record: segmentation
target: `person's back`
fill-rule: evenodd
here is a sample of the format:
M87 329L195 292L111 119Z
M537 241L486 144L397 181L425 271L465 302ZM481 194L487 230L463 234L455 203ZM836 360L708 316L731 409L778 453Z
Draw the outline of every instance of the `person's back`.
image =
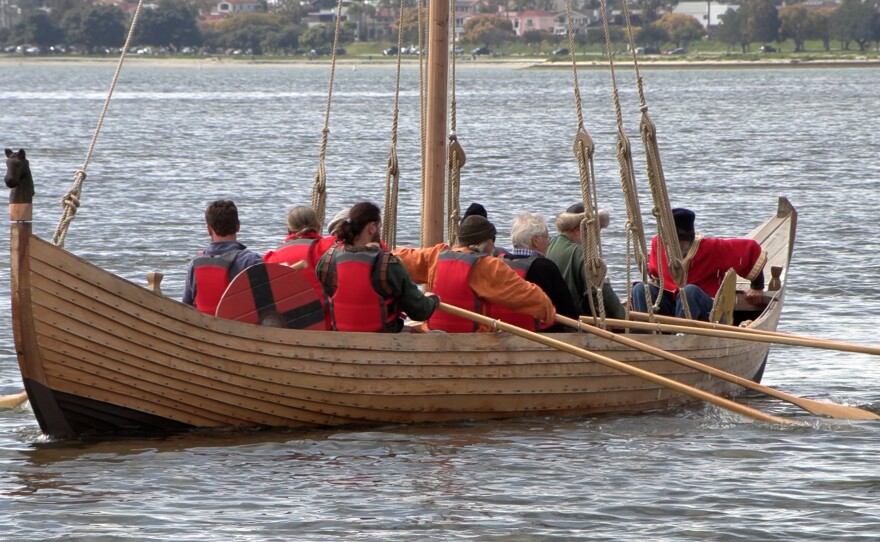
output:
M549 298L553 304L557 313L577 320L579 312L573 301L570 291L557 265L544 255L549 246L549 234L545 219L541 215L533 213L522 213L517 216L511 229L511 243L514 248L501 256L502 260L506 263L520 276L529 282L538 286ZM541 323L530 317L496 304L492 304L486 309L489 316L524 328L545 331L568 331L567 327L551 322Z
M351 207L350 216L335 228L340 245L329 249L320 259L317 266L317 276L329 305L332 329L339 331L385 332L399 332L403 326L403 311L414 320L426 320L434 311L439 301L436 296L424 295L413 282L399 260L381 246L379 237L380 231L380 211L373 203L363 202Z
M586 292L591 292L593 306L598 304L597 290L588 284L584 264L584 253L580 238L580 224L585 215L583 204L575 204L556 217L556 226L559 234L550 241L546 256L556 263L569 289L575 304L582 314L593 315L591 301ZM626 316L623 306L610 284L606 281L601 288L604 311L607 317L622 319ZM605 227L601 222L607 225L607 213L600 209L600 227Z
M487 303L495 303L525 314L544 322L554 321L555 310L549 299L540 288L518 276L507 264L492 256L496 232L494 225L482 216L475 215L466 217L459 227L457 245L452 247L442 244L427 248L418 249L404 248L395 251L415 281L427 284L431 291L437 293L444 302L474 312L484 312ZM476 327L472 321L438 311L428 322L428 328L450 332L492 331L491 327L482 325Z
M260 255L248 249L236 239L240 226L236 205L230 200L218 200L211 203L205 211L206 226L212 243L194 258L189 265L182 303L195 306L200 312L213 315L226 288L234 277L243 270L262 261Z

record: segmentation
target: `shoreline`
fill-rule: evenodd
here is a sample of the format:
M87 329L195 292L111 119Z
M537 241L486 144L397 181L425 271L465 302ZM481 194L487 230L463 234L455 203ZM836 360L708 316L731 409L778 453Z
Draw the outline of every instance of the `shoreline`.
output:
M788 59L746 60L735 59L725 60L691 59L671 60L649 59L639 60L639 68L652 69L690 69L751 68L757 69L778 68L845 68L880 67L880 59L818 59L802 60ZM203 57L144 57L128 54L125 60L127 64L142 66L186 66L219 68L245 66L286 67L294 68L325 67L331 63L329 58L314 59L292 58L254 59L219 56ZM463 58L456 60L456 69L477 69L498 68L548 70L572 69L568 60L550 60L507 58L476 59ZM80 65L99 66L119 63L119 57L46 57L0 56L0 66L29 65ZM348 57L336 59L336 65L358 68L391 67L396 65L395 60L379 58ZM577 68L582 69L608 69L609 62L584 59L578 59ZM633 61L627 60L614 62L615 69L634 69ZM405 59L402 66L419 65L414 59Z

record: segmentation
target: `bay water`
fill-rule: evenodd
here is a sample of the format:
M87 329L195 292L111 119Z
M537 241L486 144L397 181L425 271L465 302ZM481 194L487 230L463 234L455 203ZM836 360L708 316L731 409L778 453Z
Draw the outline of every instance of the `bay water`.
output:
M785 403L750 394L740 400L769 413L798 419L806 425L794 428L765 425L706 406L642 414L340 430L230 431L134 438L53 441L42 436L28 405L0 411L0 540L203 541L321 540L877 540L880 535L880 423L817 419ZM880 314L880 197L878 68L643 70L649 113L656 124L671 203L697 211L697 229L710 236L741 236L775 212L778 196L787 196L799 211L797 238L780 329L807 336L877 344ZM68 250L142 285L146 272L161 271L165 295L180 297L188 259L208 242L202 211L211 199L233 198L243 220L240 241L261 252L274 247L284 238L286 209L310 202L327 105L328 66L241 64L205 61L182 64L129 63L124 69L87 169L80 207L67 235ZM478 200L498 227L501 246L517 211L538 211L550 219L580 198L579 176L571 147L578 125L571 70L527 70L485 65L461 67L457 74L457 134L468 158L462 174L461 207ZM60 202L85 157L115 66L101 63L5 63L0 66L0 120L3 147L26 148L36 182L35 231L50 239L62 212ZM384 202L385 166L391 143L395 69L364 64L339 66L331 105L326 163L329 214L362 199ZM880 357L774 345L763 382L793 394L880 411ZM579 71L584 124L596 143L596 177L600 204L610 211L611 226L603 232L604 253L615 289L626 291L625 216L614 149L616 129L608 71L590 68ZM399 245L419 243L418 70L408 65L401 75ZM11 330L8 286L0 290L0 396L22 389ZM638 97L632 70L617 72L624 126L638 150ZM637 150L636 166L645 216L651 208L642 152ZM0 283L9 284L8 235L0 236Z

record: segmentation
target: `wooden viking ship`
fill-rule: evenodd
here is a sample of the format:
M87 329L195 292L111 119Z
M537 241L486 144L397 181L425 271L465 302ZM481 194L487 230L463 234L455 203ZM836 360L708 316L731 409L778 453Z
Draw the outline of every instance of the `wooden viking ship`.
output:
M751 382L760 380L770 344L747 339L659 333L625 334L644 349L585 332L554 334L553 338L571 347L569 352L514 333L445 334L405 332L397 334L348 333L269 327L209 316L158 292L105 271L33 233L25 160L8 159L7 184L16 185L11 205L11 285L15 344L26 393L43 433L60 438L96 433L190 430L196 428L347 426L495 419L528 416L576 416L664 409L696 400L665 383L654 382L572 353L584 351L713 395L736 396L743 387L649 353L648 346L684 357ZM746 323L749 330L775 331L780 318L796 227L796 210L782 197L777 212L749 233L768 253L767 270L774 269L774 284L762 306L749 305L740 292L733 306L733 324ZM447 152L445 127L446 75L442 61L431 61L427 116L436 120L428 129L427 170L439 170L442 179ZM443 216L443 185L432 184L430 171L425 195L427 240L431 243ZM429 58L445 58L448 42L442 31L430 41ZM447 29L448 15L442 2L431 3L431 18Z

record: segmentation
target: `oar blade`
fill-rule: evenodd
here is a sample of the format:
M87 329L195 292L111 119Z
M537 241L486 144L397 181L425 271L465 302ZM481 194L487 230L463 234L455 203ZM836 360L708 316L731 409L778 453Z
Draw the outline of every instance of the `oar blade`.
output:
M798 398L796 404L813 413L813 414L822 415L838 419L855 420L880 420L880 415L873 412L856 407L824 402L803 398Z

